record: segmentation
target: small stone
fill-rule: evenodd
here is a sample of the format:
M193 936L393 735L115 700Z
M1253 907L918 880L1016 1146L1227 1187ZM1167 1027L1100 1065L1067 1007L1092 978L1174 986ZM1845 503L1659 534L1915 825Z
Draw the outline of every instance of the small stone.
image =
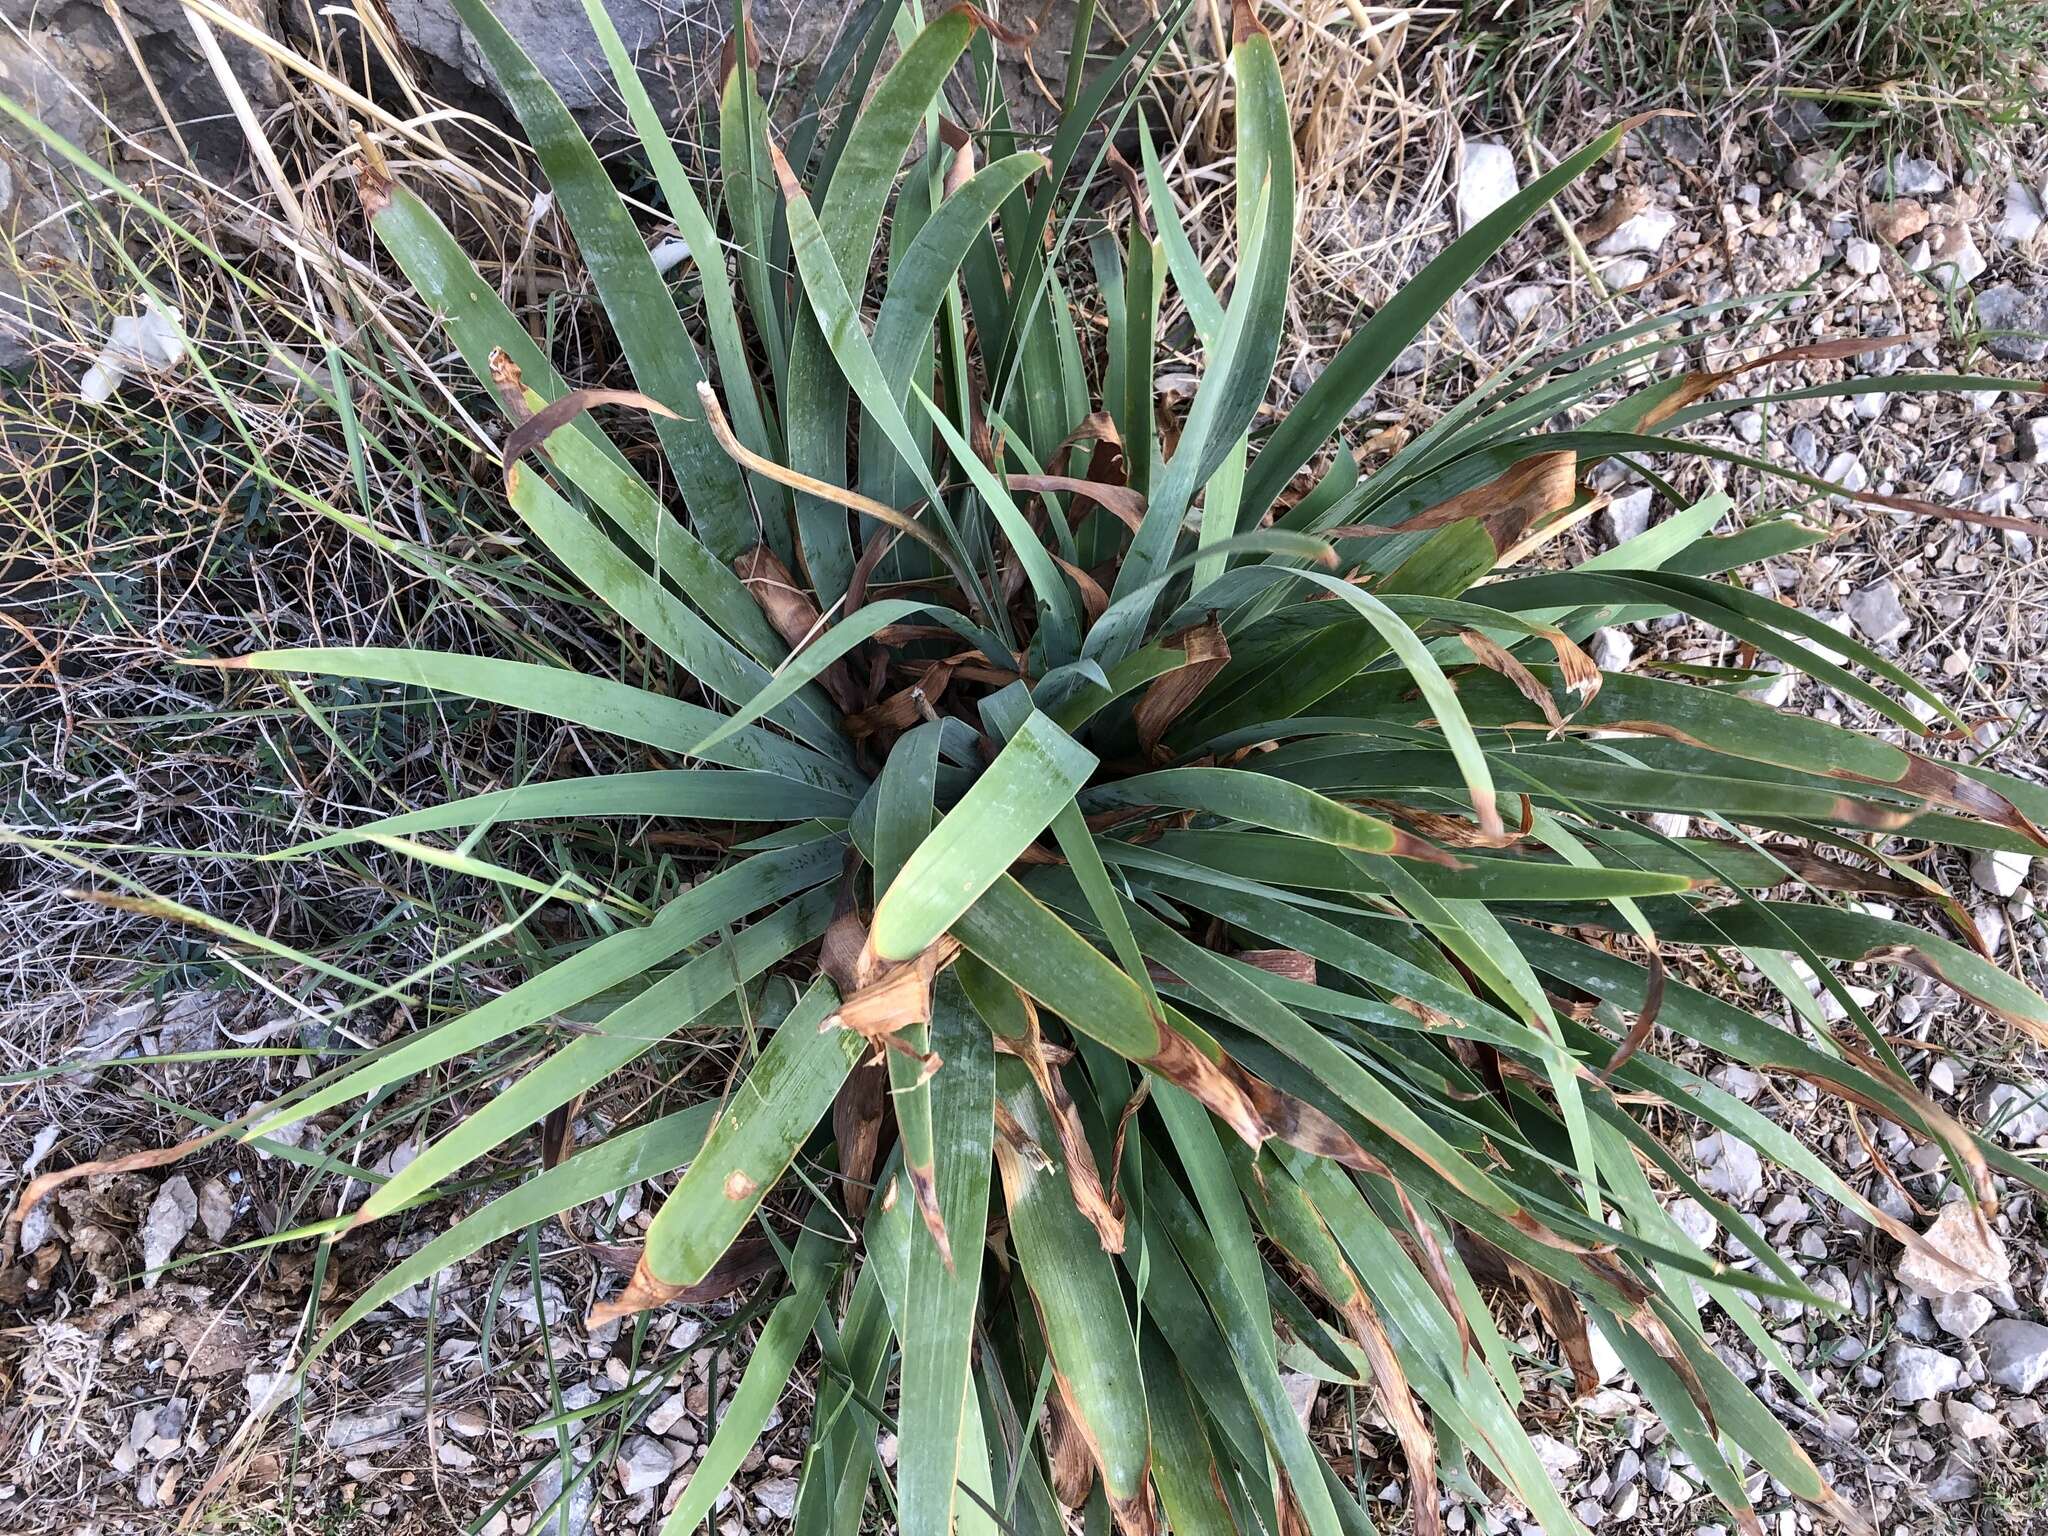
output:
M1874 206L1867 211L1872 230L1886 243L1897 247L1922 233L1931 221L1928 211L1921 203L1908 198L1886 204Z
M249 1399L251 1416L256 1416L267 1412L288 1400L291 1395L293 1377L290 1371L267 1372L251 1371L244 1376L243 1384Z
M1945 1405L1948 1422L1959 1435L1968 1440L1994 1440L2003 1437L2007 1432L2005 1426L1993 1415L1962 1398L1950 1398Z
M1718 1132L1694 1143L1695 1155L1703 1165L1700 1181L1704 1187L1740 1206L1752 1200L1761 1192L1763 1180L1761 1159L1755 1148L1746 1141Z
M1755 446L1762 443L1765 431L1763 418L1760 412L1752 409L1739 412L1730 417L1730 423L1737 435L1746 445Z
M2001 1239L1987 1228L1980 1213L1966 1201L1955 1201L1945 1206L1923 1236L1924 1247L1912 1245L1905 1250L1895 1273L1901 1284L1917 1294L1931 1299L2008 1286L2011 1278L2010 1262Z
M1552 289L1542 284L1525 284L1509 290L1503 297L1502 304L1518 327L1527 325L1552 299Z
M775 1518L786 1520L794 1518L800 1485L795 1478L783 1477L767 1480L757 1485L750 1491L754 1501Z
M1318 1383L1315 1378L1303 1372L1284 1372L1281 1379L1283 1390L1305 1430L1309 1427L1318 1393Z
M662 1485L674 1470L674 1456L667 1446L651 1435L637 1435L627 1440L623 1445L614 1467L623 1494L629 1497Z
M466 1470L474 1466L479 1458L452 1441L443 1440L437 1443L435 1452L437 1461L442 1465L455 1470Z
M1513 198L1520 189L1513 152L1496 141L1467 140L1463 145L1456 201L1460 232L1465 232Z
M2021 182L2015 180L2008 183L2004 196L2003 215L1993 233L2006 243L2017 244L2031 240L2041 231L2044 215L2041 200L2034 190Z
M1917 197L1938 195L1948 189L1951 181L1945 171L1932 160L1907 156L1903 153L1894 157L1888 166L1881 166L1870 172L1869 183L1873 189L1888 192L1894 196Z
M1610 539L1614 544L1620 544L1645 532L1649 526L1653 492L1646 487L1631 491L1612 500L1601 515Z
M1602 1524L1607 1517L1607 1509L1599 1500L1590 1498L1579 1501L1574 1508L1574 1513L1580 1522L1589 1529L1595 1528Z
M160 1462L176 1454L182 1446L190 1405L186 1398L174 1398L159 1406L139 1412L131 1424L127 1443L130 1450Z
M2036 1323L2015 1319L2001 1319L1986 1326L1980 1333L1978 1340L1989 1381L2022 1395L2030 1395L2048 1376L2048 1328Z
M324 1443L329 1450L361 1449L374 1443L397 1437L403 1430L409 1416L404 1410L392 1408L364 1414L338 1416L329 1422L324 1435Z
M1597 243L1594 253L1606 256L1624 255L1633 252L1656 254L1676 230L1679 222L1676 214L1663 208L1651 207L1633 215Z
M2007 282L1983 290L1974 295L1977 326L1987 333L1986 344L1993 355L2012 362L2039 363L2048 359L2048 288L2022 290Z
M1944 1331L1957 1338L1970 1338L1990 1320L1995 1310L1993 1303L1982 1295L1966 1292L1943 1297L1932 1303L1934 1317Z
M1640 1504L1641 1492L1641 1484L1631 1483L1619 1490L1608 1510L1609 1515L1617 1522L1626 1522L1634 1517Z
M487 1433L488 1421L484 1414L473 1408L459 1408L449 1412L441 1422L450 1433L463 1438L475 1438Z
M1677 1199L1667 1209L1667 1213L1683 1233L1702 1249L1712 1251L1719 1229L1717 1220L1701 1203L1688 1196Z
M1565 1487L1567 1477L1581 1465L1583 1457L1577 1448L1550 1435L1538 1432L1528 1437L1553 1484L1561 1490Z
M1952 293L1973 282L1987 270L1989 264L1966 225L1945 226L1932 246L1930 269L1935 279L1945 291Z
M2004 910L1996 905L1987 905L1972 909L1970 915L1977 928L1986 956L1995 958L2002 949L2007 931L2007 921Z
M649 1412L643 1426L652 1434L660 1436L669 1435L679 1422L688 1417L688 1407L685 1392L675 1392Z
M1609 626L1595 631L1588 641L1586 649L1593 662L1604 673L1619 673L1626 670L1634 655L1634 645L1625 631L1617 627Z
M1935 1504L1948 1504L1959 1503L1974 1497L1978 1490L1978 1482L1967 1462L1958 1456L1950 1455L1943 1463L1925 1489L1926 1497Z
M1986 1097L1984 1116L1985 1124L2004 1139L2017 1145L2029 1146L2048 1138L2048 1090L2024 1088L2009 1084L1999 1084L1992 1087Z
M1784 182L1794 191L1821 195L1841 179L1842 167L1838 156L1805 152L1794 158L1784 173Z
M1881 249L1876 243L1862 238L1852 238L1844 246L1844 260L1851 270L1862 276L1870 276L1879 270L1881 259Z
M197 1193L198 1215L199 1224L209 1240L218 1243L224 1239L233 1224L235 1214L232 1198L223 1183L218 1178L208 1178L199 1185Z
M1900 603L1895 584L1888 578L1856 591L1846 602L1845 609L1863 636L1875 645L1889 645L1911 631L1911 620Z
M1763 1220L1766 1225L1773 1227L1789 1226L1803 1221L1812 1213L1806 1201L1790 1193L1778 1197L1763 1213Z
M2048 414L2029 418L2015 425L2013 457L2022 462L2037 463L2048 462Z
M1603 282L1610 290L1625 291L1633 289L1645 282L1650 274L1650 263L1639 257L1628 256L1611 261L1601 268L1600 274Z
M1981 850L1972 856L1969 867L1972 879L1981 888L2003 899L2011 899L2026 882L2031 872L2033 861L2032 856L2005 850Z
M1794 457L1802 466L1811 471L1818 471L1823 463L1817 436L1810 427L1803 423L1794 427L1789 439L1789 447Z
M1839 486L1844 493L1860 492L1869 486L1869 475L1859 456L1846 450L1837 453L1830 459L1822 473L1823 478Z
M1709 1081L1734 1097L1746 1103L1754 1101L1761 1089L1761 1079L1758 1074L1739 1064L1729 1063L1716 1068L1709 1075Z
M198 1197L188 1177L180 1174L169 1179L159 1188L148 1209L142 1225L142 1249L146 1288L155 1289L162 1277L161 1272L195 1224L199 1214Z
M536 1528L532 1536L558 1536L565 1531L571 1536L586 1536L592 1527L597 1495L596 1478L584 1475L569 1494L563 1507L543 1528ZM551 1508L563 1496L564 1484L561 1461L558 1455L550 1455L528 1488L535 1516ZM579 1464L588 1459L586 1454L572 1453Z
M1895 1403L1910 1404L1931 1400L1957 1389L1965 1379L1963 1367L1957 1360L1932 1349L1896 1341L1886 1353L1883 1378L1888 1395Z

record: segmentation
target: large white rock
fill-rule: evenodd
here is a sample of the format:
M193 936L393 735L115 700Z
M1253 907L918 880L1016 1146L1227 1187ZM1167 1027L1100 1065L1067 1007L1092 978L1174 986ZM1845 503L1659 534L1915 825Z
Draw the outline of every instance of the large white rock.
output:
M2022 182L2015 180L2009 183L2005 193L2002 217L1994 232L1999 239L2015 244L2031 240L2042 228L2044 214L2041 200L2034 190Z
M1652 206L1632 216L1597 243L1595 253L1605 256L1621 255L1633 252L1656 254L1679 226L1675 212Z
M2032 856L2005 850L1983 850L1973 855L1970 861L1970 872L1974 883L2003 899L2009 899L2019 891L2030 875L2033 862Z
M1979 1212L1965 1200L1948 1203L1923 1236L1924 1246L1907 1246L1895 1273L1902 1286L1929 1299L2006 1287L2011 1281L2010 1263L2002 1240L1984 1224Z
M1514 197L1520 188L1513 154L1507 147L1495 141L1468 140L1463 143L1456 195L1457 216L1461 233L1468 230Z

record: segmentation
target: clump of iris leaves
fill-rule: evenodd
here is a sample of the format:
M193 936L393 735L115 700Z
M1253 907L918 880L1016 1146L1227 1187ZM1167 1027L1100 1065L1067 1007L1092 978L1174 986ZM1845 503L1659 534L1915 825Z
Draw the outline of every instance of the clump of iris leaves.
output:
M868 0L847 21L805 113L771 119L738 15L717 96L717 171L686 168L601 4L585 0L667 214L696 259L672 280L563 102L482 0L456 0L550 182L635 388L572 389L423 200L366 144L360 193L373 233L506 417L504 513L666 666L638 683L486 655L395 649L262 652L235 665L480 699L622 739L672 767L535 781L333 833L300 853L374 836L397 848L503 821L604 818L703 833L702 876L637 926L594 925L505 993L349 1060L237 1128L252 1135L394 1088L524 1032L545 1059L436 1132L353 1216L388 1222L549 1125L543 1165L415 1251L333 1321L312 1355L402 1289L536 1222L602 1230L621 1191L676 1174L639 1247L595 1245L628 1279L599 1313L633 1322L744 1289L761 1327L740 1381L662 1529L702 1525L798 1369L817 1373L795 1523L801 1532L1058 1533L1077 1509L1089 1530L1358 1533L1397 1452L1413 1530L1439 1531L1444 1497L1519 1503L1558 1536L1580 1530L1520 1422L1597 1384L1596 1334L1742 1529L1760 1532L1756 1469L1848 1530L1871 1527L1711 1347L1702 1312L1724 1312L1794 1392L1811 1391L1763 1325L1764 1299L1835 1310L1666 1144L1672 1126L1718 1130L1906 1244L1920 1242L1783 1127L1680 1064L1711 1056L1841 1097L1934 1143L1987 1217L1998 1177L2044 1179L1932 1105L1832 967L1909 966L2039 1036L2048 1005L1987 961L1909 855L1919 845L2035 851L2048 791L1934 754L1954 714L1900 666L1724 575L1821 535L1712 497L1570 567L1553 539L1594 506L1593 466L1684 453L1750 462L1683 429L1740 405L1742 372L1660 372L1680 330L1737 343L1781 295L1666 312L1571 349L1508 359L1368 475L1347 432L1352 411L1492 253L1623 139L1623 124L1571 155L1445 249L1281 412L1265 406L1290 301L1295 176L1284 78L1254 6L1233 13L1235 267L1219 292L1182 227L1145 119L1147 81L1185 6L1106 55L1071 50L1058 110L1006 99L1002 55L1033 43L974 11ZM738 1037L741 1064L718 1097L576 1146L561 1132L581 1098L676 1035ZM1581 647L1593 628L1672 615L1727 633L1748 666L1603 675ZM1901 747L1749 698L1766 667L1797 669L1895 724ZM1790 1029L1665 973L1679 950L1757 967L1804 1018ZM1351 1458L1332 1465L1282 1387L1303 1372L1348 1406ZM1720 1263L1664 1213L1676 1193L1701 1201L1754 1263ZM1532 1355L1498 1330L1488 1297L1533 1301L1556 1355ZM604 1403L615 1440L663 1394L659 1370ZM1166 347L1202 360L1191 395L1154 389ZM1890 377L1883 389L1984 387L1966 376ZM1770 358L1854 358L1863 340Z

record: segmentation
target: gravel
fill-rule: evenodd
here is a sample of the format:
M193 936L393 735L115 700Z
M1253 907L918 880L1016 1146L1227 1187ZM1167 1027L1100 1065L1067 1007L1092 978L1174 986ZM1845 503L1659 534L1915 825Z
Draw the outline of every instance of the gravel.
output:
M1977 324L1987 332L2003 332L1987 336L1986 344L1993 355L2010 362L2037 364L2048 359L2048 285L2024 289L2006 281L1977 292L1975 302Z
M1913 1404L1932 1400L1957 1389L1965 1379L1964 1367L1957 1359L1933 1349L1901 1342L1893 1344L1886 1353L1883 1374L1886 1391L1894 1403Z
M2048 1376L2048 1326L2019 1319L2003 1319L1985 1326L1977 1342L1983 1353L1987 1376L1994 1383L2023 1395L2031 1394Z

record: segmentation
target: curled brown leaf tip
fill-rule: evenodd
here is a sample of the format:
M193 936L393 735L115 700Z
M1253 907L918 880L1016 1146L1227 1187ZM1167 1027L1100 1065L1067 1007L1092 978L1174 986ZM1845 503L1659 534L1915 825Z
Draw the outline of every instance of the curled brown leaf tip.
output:
M950 935L943 935L918 955L901 962L884 961L865 944L854 969L855 988L825 1020L821 1028L845 1028L883 1045L909 1050L907 1044L894 1040L896 1033L910 1025L928 1023L931 1016L931 987L937 975L957 958L961 945Z
M679 414L654 398L639 391L615 389L575 389L548 403L519 422L505 440L501 454L509 475L512 468L525 453L588 409L601 404L616 404L634 407L661 418L680 421Z
M1524 698L1537 706L1550 726L1553 735L1565 730L1566 722L1547 685L1539 679L1515 656L1482 632L1468 629L1459 632L1459 640L1482 666L1506 678Z
M600 1256L611 1262L631 1256L632 1272L625 1289L614 1300L597 1304L588 1315L586 1326L593 1328L659 1306L675 1303L698 1305L711 1303L780 1268L780 1261L772 1245L762 1236L737 1240L699 1281L689 1285L675 1285L656 1277L648 1263L644 1249L603 1249Z
M144 1150L42 1173L31 1180L20 1195L0 1232L0 1263L12 1262L22 1226L30 1212L47 1196L62 1187L83 1178L142 1171L172 1164L229 1133L225 1127L202 1132L170 1147Z
M1666 969L1659 949L1653 941L1650 948L1644 1000L1636 1021L1604 1068L1597 1075L1599 1083L1606 1085L1650 1036L1663 1001L1666 987Z
M1018 992L1027 1025L1022 1039L1005 1039L1004 1048L1022 1062L1050 1110L1076 1208L1095 1230L1105 1252L1122 1252L1125 1245L1125 1230L1120 1211L1103 1187L1092 1149L1075 1104L1059 1072L1054 1050L1044 1042L1036 1004L1026 993Z
M964 13L978 26L997 40L1009 46L1027 48L1037 39L1045 16L1050 9L1052 0L1048 0L1036 15L1026 19L1021 27L1012 28L996 21L984 10L964 0L947 8L946 14Z
M1510 556L1532 537L1545 531L1577 500L1576 455L1566 450L1523 459L1492 481L1466 491L1401 522L1387 525L1347 525L1323 531L1326 538L1380 537L1434 529L1478 519L1501 558Z
M1229 661L1231 652L1219 621L1213 618L1178 632L1161 643L1168 649L1182 651L1187 660L1151 681L1134 709L1133 718L1142 750L1148 758L1157 754L1166 731L1192 704Z
M366 216L373 220L390 206L392 193L395 183L387 161L380 147L369 133L359 128L356 133L361 160L357 173L357 187L360 203Z
M1302 951L1288 948L1242 950L1236 957L1241 962L1272 975L1312 985L1317 981L1316 962L1312 956Z
M1268 30L1257 16L1255 6L1251 0L1233 0L1231 40L1233 48L1240 46L1252 38L1269 36Z
M722 89L729 83L738 61L737 34L728 32L721 45L718 78ZM757 34L749 8L742 13L742 23L746 41L746 61L749 71L758 69L762 58Z
M516 426L523 423L533 414L526 401L521 368L502 347L493 347L488 357L488 368L493 386L508 417Z
M1406 831L1396 829L1394 843L1388 850L1389 856L1434 864L1452 870L1470 868L1467 863L1429 841ZM1509 841L1504 827L1499 825L1496 813L1494 830L1472 829L1476 843L1481 846L1500 846Z

